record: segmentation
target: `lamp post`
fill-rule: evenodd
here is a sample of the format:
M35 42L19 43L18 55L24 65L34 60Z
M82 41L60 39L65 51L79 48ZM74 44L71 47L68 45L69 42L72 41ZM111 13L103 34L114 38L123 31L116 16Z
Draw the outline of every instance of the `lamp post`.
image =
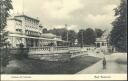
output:
M69 46L69 31L68 33L69 28L66 27L69 25L65 24L65 28L67 29L67 34L66 35L68 44L67 42L67 46Z
M67 33L67 42L69 38L68 39L69 34L68 36L68 30Z
M82 45L81 45L83 49L83 30L82 32Z

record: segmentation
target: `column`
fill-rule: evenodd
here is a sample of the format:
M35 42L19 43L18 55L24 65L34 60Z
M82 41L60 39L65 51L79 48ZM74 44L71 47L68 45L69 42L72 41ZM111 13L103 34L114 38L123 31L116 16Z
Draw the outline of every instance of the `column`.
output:
M41 46L41 42L40 44L41 40L39 38L38 40L38 46L40 49Z
M12 41L11 44L12 42L12 47L14 47L14 37L12 35Z
M53 42L56 47L57 45L57 41L55 41Z
M39 47L42 47L42 40L40 38L39 43Z
M95 47L97 47L97 42L95 42Z
M43 47L43 40L41 40L41 47Z
M33 47L36 47L36 42L34 38L33 41Z
M102 47L102 42L100 42L100 47Z
M26 46L27 48L26 43L26 38L21 38L22 42L25 48Z

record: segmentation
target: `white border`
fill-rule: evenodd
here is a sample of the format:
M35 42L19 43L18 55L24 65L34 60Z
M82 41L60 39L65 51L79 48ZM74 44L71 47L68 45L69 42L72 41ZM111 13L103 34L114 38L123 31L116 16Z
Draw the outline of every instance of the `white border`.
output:
M71 75L20 75L16 74L18 75L1 75L1 80L11 80L15 81L20 80L35 80L33 81L38 80L127 80L127 74L85 74Z

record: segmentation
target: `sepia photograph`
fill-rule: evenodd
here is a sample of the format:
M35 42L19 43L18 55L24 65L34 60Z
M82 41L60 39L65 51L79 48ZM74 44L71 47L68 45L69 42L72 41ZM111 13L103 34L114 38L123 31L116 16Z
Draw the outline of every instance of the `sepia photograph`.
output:
M94 80L41 80L44 81L96 81ZM115 80L96 80L99 81L117 81ZM126 80L117 80L120 81L128 81ZM13 81L19 81L17 80L10 80ZM10 81L8 80L3 80L6 81ZM28 80L24 80L22 81L26 81ZM31 80L29 81L33 81L35 80ZM37 81L39 81L38 79ZM20 81L21 81L21 80L20 79Z
M94 80L41 80L44 81L96 81ZM99 81L117 81L115 80L96 80ZM127 81L125 80L117 80L120 81ZM8 80L3 80L6 81L10 81ZM22 81L26 81L28 80L24 80ZM29 80L32 81L34 80ZM15 79L14 81L16 81ZM12 79L12 81L13 81L13 80ZM17 81L18 81L18 80L17 79ZM20 81L21 81L21 80L20 79Z
M127 74L127 0L0 0L0 64L1 74L24 74L53 75L57 74L61 75L70 74L68 75L81 74Z

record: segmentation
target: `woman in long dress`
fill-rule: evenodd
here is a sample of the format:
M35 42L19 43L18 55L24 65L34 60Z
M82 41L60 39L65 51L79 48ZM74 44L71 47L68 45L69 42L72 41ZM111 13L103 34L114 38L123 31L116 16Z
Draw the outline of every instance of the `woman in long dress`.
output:
M106 69L106 60L104 56L103 61L103 69Z

